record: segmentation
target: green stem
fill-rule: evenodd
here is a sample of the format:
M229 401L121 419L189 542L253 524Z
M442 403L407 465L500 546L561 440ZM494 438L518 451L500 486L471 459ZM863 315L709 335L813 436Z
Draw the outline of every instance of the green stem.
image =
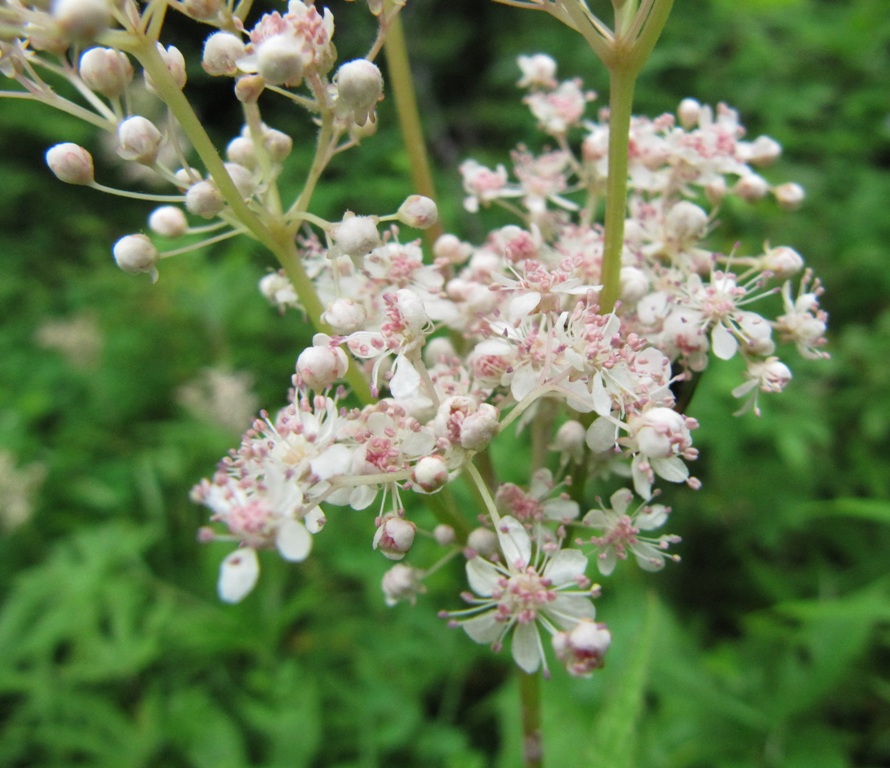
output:
M634 61L615 56L609 69L610 81L608 174L606 188L605 236L601 279L603 287L599 297L601 314L612 312L619 295L621 260L624 238L624 229L627 210L627 199L629 136L634 88L638 71Z
M389 23L384 44L390 87L396 106L404 146L408 156L413 187L416 193L436 200L436 193L422 128L413 82L404 34L400 16L396 15ZM427 242L431 245L442 233L442 226L438 222L424 232Z
M540 678L538 673L528 674L517 668L519 679L522 730L522 761L523 768L543 768L543 750L541 726L541 711Z

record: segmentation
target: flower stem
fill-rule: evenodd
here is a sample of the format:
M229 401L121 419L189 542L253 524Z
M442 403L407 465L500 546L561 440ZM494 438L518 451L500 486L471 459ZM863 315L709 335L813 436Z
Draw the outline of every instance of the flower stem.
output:
M384 44L389 80L397 111L403 143L408 156L413 186L416 193L436 200L436 194L420 118L401 19L400 15L395 15L389 23ZM431 244L442 234L442 226L437 223L425 231L427 242Z
M536 673L529 674L517 668L519 679L521 715L522 729L522 762L523 768L543 768L543 750L541 724L540 675Z
M605 223L605 237L601 280L604 286L599 296L601 313L606 314L612 311L619 296L621 260L627 204L629 136L634 88L638 70L632 62L618 61L609 68L610 84L608 174L607 182Z

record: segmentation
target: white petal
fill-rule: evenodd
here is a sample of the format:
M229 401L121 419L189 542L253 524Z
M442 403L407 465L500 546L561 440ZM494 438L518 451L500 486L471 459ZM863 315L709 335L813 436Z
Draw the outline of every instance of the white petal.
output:
M618 429L615 424L605 417L601 416L591 424L586 433L585 439L588 447L595 453L605 453L611 451L614 447L616 442Z
M651 466L657 475L670 482L683 482L688 478L689 474L688 468L680 457L675 457L666 458L654 458L650 460Z
M494 643L500 636L504 626L501 622L496 621L496 615L493 610L478 616L461 623L462 627L471 639L478 643Z
M276 538L276 547L284 559L294 562L301 562L307 558L312 548L312 538L305 526L300 522L293 520L286 520L279 526Z
M660 504L654 504L646 510L642 511L635 517L634 526L641 530L653 530L664 524L668 516L668 508Z
M711 342L714 353L718 358L725 360L731 359L735 354L738 347L738 343L736 339L726 327L719 323L713 327L711 335Z
M352 450L346 446L336 444L330 446L309 462L312 473L322 480L347 473L351 464Z
M597 556L597 567L602 576L609 576L613 572L617 562L617 556L615 548L611 546Z
M543 506L543 514L549 519L562 521L567 520L572 520L579 516L580 510L578 503L568 499L557 498L546 501Z
M602 373L598 370L592 379L592 391L594 407L594 411L601 416L608 416L611 411L611 398L604 384Z
M223 601L231 603L240 602L254 587L259 577L259 564L255 549L245 547L236 550L229 554L221 563L218 584L218 594Z
M467 561L466 566L466 571L469 585L476 594L482 597L490 597L497 584L500 575L496 568L488 561L481 557L474 557Z
M356 486L351 492L349 498L349 506L358 511L365 509L373 502L377 495L379 487L370 485L364 485L362 486Z
M303 521L308 531L313 534L318 533L324 526L326 522L326 517L324 513L320 508L316 507L306 514Z
M578 621L595 618L595 606L589 598L578 595L560 595L546 607L545 612L561 625L565 629L572 629Z
M531 557L531 542L528 533L522 524L513 517L508 516L501 519L497 532L500 543L507 565L512 568L523 569L528 565Z
M516 401L520 401L534 389L541 375L529 366L521 366L514 374L510 382L511 388L511 393Z
M613 511L619 515L624 515L633 498L633 494L628 488L623 488L614 492L610 498L610 503Z
M512 654L517 665L527 673L532 673L536 671L540 664L542 653L539 634L536 623L518 624L513 632L512 643Z
M396 358L394 366L394 373L389 382L389 387L393 397L400 400L410 398L416 396L419 390L421 378L419 374L411 362L405 356L400 356Z
M576 582L577 577L583 574L587 566L588 559L581 551L574 549L564 549L557 552L544 568L543 576L551 581L555 587Z
M510 301L508 310L510 319L514 321L523 319L532 313L533 310L540 304L541 298L541 294L537 292L529 292L521 295L514 298Z

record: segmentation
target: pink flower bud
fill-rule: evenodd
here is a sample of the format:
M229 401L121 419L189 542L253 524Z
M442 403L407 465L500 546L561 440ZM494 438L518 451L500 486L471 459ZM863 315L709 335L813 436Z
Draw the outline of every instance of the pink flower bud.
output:
M172 238L180 237L185 234L188 228L188 222L184 213L181 208L171 205L166 206L162 206L154 210L149 217L148 223L151 230L156 233L162 236Z
M373 114L376 104L383 98L383 79L379 68L369 60L359 59L341 65L334 78L337 89L337 109L343 113L351 116L352 120L359 125L376 120Z
M745 200L749 202L755 202L760 200L765 197L769 190L769 184L761 177L752 173L744 176L739 179L733 187L733 193Z
M472 248L467 244L462 242L459 238L452 234L444 234L437 239L433 247L434 256L438 259L442 259L456 265L465 262L472 252Z
M70 39L79 40L87 40L95 38L109 26L111 19L111 7L108 0L54 0L52 4L52 14L64 35Z
M460 432L460 444L464 449L477 451L484 449L491 441L497 432L499 420L499 411L493 406L486 403L481 403L476 412L469 415L464 419Z
M436 492L448 482L449 476L447 464L440 455L422 457L416 464L412 471L412 480L416 486L426 493Z
M454 529L452 526L445 524L438 524L433 531L433 536L436 542L441 546L449 546L455 543L456 539L456 534Z
M401 600L415 604L417 595L425 590L420 582L423 574L417 569L400 563L395 565L385 573L382 582L382 588L387 606L392 606Z
M681 125L684 129L688 130L697 125L701 114L701 104L696 100L691 98L687 98L682 100L678 108L677 112Z
M225 207L225 200L215 184L209 181L200 181L190 186L186 194L185 204L188 211L203 218L210 219L217 215Z
M749 144L740 144L739 149L739 153L742 159L753 165L762 166L768 165L775 161L781 154L782 149L780 144L770 137L766 136L760 136L753 142Z
M796 210L802 205L805 198L805 191L800 185L790 182L773 187L772 192L781 208L785 210Z
M162 139L161 132L147 119L140 116L133 116L121 122L118 128L118 155L125 160L134 161L148 166L153 165L157 158Z
M554 89L558 84L556 79L557 65L553 58L545 54L537 54L530 56L519 56L517 62L523 76L517 83L517 87L524 88L537 88Z
M239 193L244 198L250 198L256 190L257 184L250 170L239 164L230 162L224 164L226 170Z
M245 55L245 45L241 38L231 33L220 31L209 36L205 42L202 57L202 66L205 71L212 76L235 75L237 71L237 61Z
M302 382L318 393L332 386L338 380L344 376L348 368L348 359L343 350L337 346L331 345L331 338L323 334L316 334L313 340L313 346L305 348L297 358L296 369L297 375Z
M562 454L561 460L579 462L583 459L585 444L586 429L581 423L575 420L567 420L557 431L551 449Z
M160 258L160 254L149 238L145 235L138 234L126 236L117 241L113 248L114 259L119 267L124 271L131 273L149 273L154 283L157 279L157 272L156 265Z
M796 250L786 246L780 246L773 248L768 248L761 260L762 268L771 272L774 276L780 279L784 279L792 276L800 272L804 265L804 260Z
M339 298L334 301L322 315L322 320L328 324L338 334L347 335L363 328L367 317L367 313L364 307L353 299L345 298Z
M557 657L566 667L570 675L577 677L588 677L595 670L604 666L604 657L611 644L611 635L605 624L582 620L569 632L561 631L554 634L552 638L552 644Z
M413 545L417 525L396 514L385 516L378 521L378 528L373 543L373 549L379 549L384 556L393 560L401 560Z
M226 156L229 161L240 165L248 169L255 169L257 164L256 151L252 140L243 136L239 136L229 142L226 148Z
M438 212L436 204L432 199L418 195L412 195L407 198L400 207L397 213L399 221L408 226L420 229L427 229L438 221Z
M263 131L263 145L268 153L271 160L276 163L281 163L290 155L293 145L293 141L290 136L283 132L275 129L268 128Z
M333 228L332 235L335 244L343 254L356 258L362 257L381 244L376 218L368 216L356 216L351 213L347 213L342 221Z
M237 99L242 103L251 104L257 102L265 87L265 82L261 76L257 75L248 75L238 79L235 86L235 94Z
M133 79L134 71L129 59L123 52L114 49L96 47L85 51L80 58L79 67L80 77L89 88L110 98L115 98L121 95Z
M304 63L302 48L302 40L293 35L279 34L267 38L258 46L257 57L257 72L267 84L274 85L287 85L294 86L298 85L302 78Z
M669 210L665 217L664 226L668 238L682 248L692 244L704 236L708 223L708 214L698 206L688 201L680 201Z
M170 46L165 49L161 43L157 43L157 49L174 83L178 89L182 90L187 82L187 78L186 67L184 57L180 50L174 46ZM155 85L148 71L145 71L145 83L149 90L156 92Z
M471 551L473 555L478 555L484 557L488 557L498 550L499 543L498 538L496 533L490 529L479 527L470 532L467 541L467 549Z
M88 185L94 182L94 170L92 156L87 150L77 144L69 143L62 143L51 147L47 152L45 158L47 164L56 177L66 183L78 185Z
M213 18L219 13L221 6L220 0L183 0L182 6L186 13L193 18L200 20L205 20Z

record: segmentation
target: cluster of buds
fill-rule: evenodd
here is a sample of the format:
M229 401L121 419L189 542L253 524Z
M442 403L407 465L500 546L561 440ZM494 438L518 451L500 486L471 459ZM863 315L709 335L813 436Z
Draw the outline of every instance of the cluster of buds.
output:
M0 71L33 97L77 115L114 136L117 158L148 171L172 188L171 195L113 190L96 182L93 158L85 148L65 141L47 151L47 164L61 181L161 202L148 218L149 231L163 240L190 237L186 246L163 252L146 233L125 235L112 248L120 269L157 278L160 259L244 233L267 245L289 271L269 272L259 289L279 310L303 310L319 331L296 359L289 404L275 416L263 412L211 478L194 487L193 498L212 512L200 539L234 543L220 570L219 593L225 601L241 601L258 582L262 549L297 563L305 559L335 506L374 511L368 518L369 545L395 563L382 579L386 603L416 602L428 574L453 557L465 557L467 610L444 612L450 624L498 650L509 640L513 659L526 673L548 668L542 630L569 674L586 676L601 666L612 635L594 614L599 589L586 574L592 560L603 577L629 556L646 571L663 569L677 536L649 534L665 524L671 509L654 501L663 483L701 486L690 470L697 420L685 414L692 383L714 360L743 359L744 379L732 392L759 415L758 394L784 390L792 375L778 355L781 344L793 344L804 357L824 357L826 318L818 303L822 289L794 249L784 246L721 254L706 244L721 205L732 196L752 203L770 195L785 209L799 207L804 193L796 184L771 185L757 170L775 160L781 148L767 136L748 141L733 109L683 100L676 113L631 121L627 209L617 302L600 300L606 280L604 227L595 218L610 175L608 113L585 119L593 95L576 79L558 81L555 61L541 54L519 59L524 102L552 147L538 154L522 146L494 170L470 159L460 166L468 212L496 205L514 214L515 223L495 229L478 245L447 233L436 240L430 256L401 228L429 229L439 217L434 200L412 194L391 214L345 212L339 221L324 221L307 208L318 175L331 158L369 133L384 88L374 46L366 57L337 65L332 12L298 0L247 27L238 10L215 0L183 0L171 6L211 28L200 61L208 76L230 79L246 125L218 154L184 98L186 55L157 39L159 6L126 0L60 0L30 3L8 0L0 8ZM318 148L304 193L286 206L276 184L293 145L290 136L263 123L259 107L266 93L308 109L319 126ZM527 487L496 479L496 443L530 432L535 446ZM478 490L479 508L463 518L437 499L460 476ZM134 88L145 87L172 115L164 124L132 111ZM441 547L441 559L425 569L410 563L420 533ZM584 477L621 489L586 510ZM42 79L41 70L66 79L86 105L61 97ZM403 4L369 3L383 28ZM417 509L425 500L442 515L428 522Z

